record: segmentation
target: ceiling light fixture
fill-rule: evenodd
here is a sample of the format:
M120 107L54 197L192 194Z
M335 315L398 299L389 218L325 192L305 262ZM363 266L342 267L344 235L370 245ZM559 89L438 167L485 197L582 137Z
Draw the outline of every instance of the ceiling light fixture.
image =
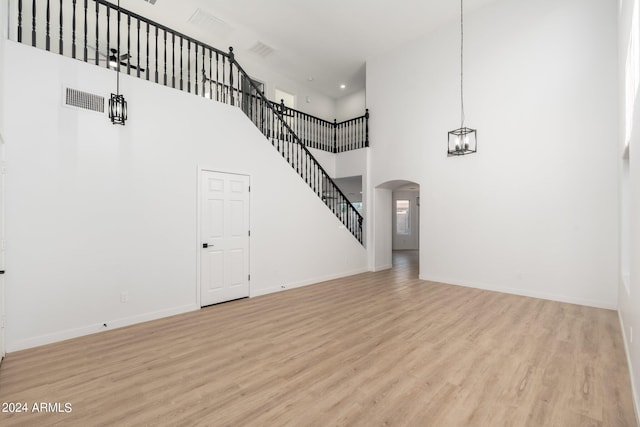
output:
M340 89L346 89L346 85L345 84L341 84L340 87Z
M448 132L448 156L460 156L477 152L477 137L476 130L468 128L464 126L465 116L464 107L463 72L464 34L463 9L463 0L460 0L460 86L461 108L461 123L460 128Z
M119 92L120 61L118 61L116 70L117 76L117 89L116 94L112 93L109 102L109 117L111 120L112 124L116 124L125 125L127 118L127 102ZM120 1L118 0L117 6L118 10L117 20L118 24L117 43L118 48L116 58L120 58L120 22L121 16L120 5Z

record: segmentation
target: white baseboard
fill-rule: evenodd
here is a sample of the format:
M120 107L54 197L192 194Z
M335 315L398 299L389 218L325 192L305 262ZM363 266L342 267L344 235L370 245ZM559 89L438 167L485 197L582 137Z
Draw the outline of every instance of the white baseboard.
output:
M109 321L108 320L106 328L103 323L99 323L39 336L7 343L7 352L13 352L40 346L70 339L119 328L162 318L193 311L201 309L197 305L193 304L157 311Z
M454 280L441 278L427 277L420 275L420 280L423 280L453 285L480 289L511 294L549 300L593 307L613 310L617 310L617 302L611 302L609 303L600 301L566 296L557 294L553 294L541 292L534 292L516 288L488 285L480 283L462 282Z
M250 297L255 297L296 288L315 284L323 282L342 278L370 271L366 268L361 268L346 272L323 276L319 276L314 278L292 283L285 283L284 288L280 287L274 287L255 290L251 290Z
M373 270L371 271L376 272L377 272L390 269L394 267L393 266L392 264L385 264L387 265L378 266L374 266Z
M622 315L620 311L618 311L618 315L622 333L625 351L629 373L632 391L632 398L634 405L635 413L637 422L640 422L640 395L637 386L635 382L634 369L628 344L626 331Z

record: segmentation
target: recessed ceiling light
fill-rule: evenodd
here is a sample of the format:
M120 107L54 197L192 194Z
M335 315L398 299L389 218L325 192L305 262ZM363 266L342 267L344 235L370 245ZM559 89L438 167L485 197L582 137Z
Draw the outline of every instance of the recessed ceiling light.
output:
M345 89L346 87L346 85L345 84L341 84L340 87L340 89Z

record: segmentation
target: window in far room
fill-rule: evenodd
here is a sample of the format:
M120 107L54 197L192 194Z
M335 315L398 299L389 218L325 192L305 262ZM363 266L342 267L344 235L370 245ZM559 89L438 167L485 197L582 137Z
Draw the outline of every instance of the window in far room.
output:
M408 235L411 233L410 226L410 200L396 200L396 230L397 234Z

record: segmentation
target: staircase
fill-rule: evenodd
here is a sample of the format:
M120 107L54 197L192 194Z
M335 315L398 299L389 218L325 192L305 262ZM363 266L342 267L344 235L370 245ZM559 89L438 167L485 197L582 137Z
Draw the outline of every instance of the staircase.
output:
M368 112L363 116L339 123L326 121L268 100L264 94L237 61L232 48L224 52L104 0L52 0L27 2L11 0L9 5L13 22L10 35L13 40L140 78L240 108L303 180L359 242L363 243L363 218L357 210L311 153L309 147L336 153L368 146Z

